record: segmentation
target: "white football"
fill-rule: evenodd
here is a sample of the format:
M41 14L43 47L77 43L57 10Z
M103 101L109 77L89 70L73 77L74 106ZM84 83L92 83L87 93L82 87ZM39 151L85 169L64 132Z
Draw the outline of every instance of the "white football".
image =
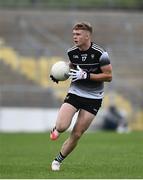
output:
M56 79L60 81L64 81L68 79L69 77L68 72L69 74L70 69L68 64L66 62L62 61L59 61L54 64L53 65L51 69L51 75Z

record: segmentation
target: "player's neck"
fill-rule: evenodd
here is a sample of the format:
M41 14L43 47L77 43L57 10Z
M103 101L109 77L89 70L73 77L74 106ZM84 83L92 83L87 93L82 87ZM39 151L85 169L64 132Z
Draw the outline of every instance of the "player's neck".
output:
M88 43L84 44L81 46L79 48L80 51L85 51L89 49L91 45L91 42L86 42Z

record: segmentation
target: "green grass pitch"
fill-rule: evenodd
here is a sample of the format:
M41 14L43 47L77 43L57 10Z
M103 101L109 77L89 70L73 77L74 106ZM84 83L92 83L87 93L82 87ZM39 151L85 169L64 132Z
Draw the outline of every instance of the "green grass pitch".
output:
M61 171L57 172L52 172L50 166L51 162L55 156L58 152L64 140L68 137L69 133L63 133L58 140L53 142L49 140L49 133L31 133L26 134L22 133L0 133L0 178L7 179L11 178L18 179L57 179L68 179L72 178L76 179L79 178L83 179L114 178L124 178L128 179L132 178L135 179L139 178L143 178L143 132L133 132L126 134L120 134L113 132L98 132L94 133L86 133L81 139L77 147L70 156L68 156L62 164Z

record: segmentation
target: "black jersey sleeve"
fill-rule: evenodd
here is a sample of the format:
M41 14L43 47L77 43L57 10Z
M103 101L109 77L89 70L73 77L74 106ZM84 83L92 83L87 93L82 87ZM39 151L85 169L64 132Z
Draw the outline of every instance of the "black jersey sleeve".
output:
M101 55L99 60L100 66L104 66L110 64L110 61L109 56L107 52L103 52L102 55Z

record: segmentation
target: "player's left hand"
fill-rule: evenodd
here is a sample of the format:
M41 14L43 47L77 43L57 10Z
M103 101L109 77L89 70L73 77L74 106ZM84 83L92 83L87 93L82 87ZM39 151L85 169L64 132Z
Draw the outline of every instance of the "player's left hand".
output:
M83 79L89 79L90 78L90 74L82 69L78 66L77 65L77 70L73 69L70 69L70 72L68 73L70 78L72 79L72 82Z
M51 75L50 76L50 77L52 81L57 83L57 85L59 81L56 79Z

